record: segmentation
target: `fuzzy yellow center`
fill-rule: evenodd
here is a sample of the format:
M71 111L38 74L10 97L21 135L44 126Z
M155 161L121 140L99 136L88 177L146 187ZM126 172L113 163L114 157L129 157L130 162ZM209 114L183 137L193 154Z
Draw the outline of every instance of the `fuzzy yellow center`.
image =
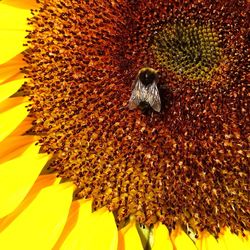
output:
M158 60L161 65L177 73L185 76L191 79L210 79L212 72L218 63L221 57L221 49L218 44L219 38L215 30L208 25L198 25L195 23L191 24L179 23L171 25L167 25L154 36L154 43L152 47Z

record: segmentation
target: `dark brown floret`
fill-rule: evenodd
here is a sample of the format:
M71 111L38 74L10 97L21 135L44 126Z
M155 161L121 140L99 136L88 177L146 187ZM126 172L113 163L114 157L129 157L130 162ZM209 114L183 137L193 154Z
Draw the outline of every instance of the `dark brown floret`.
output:
M91 0L87 1L71 0L41 0L41 7L29 21L33 27L28 36L28 48L24 55L28 66L23 69L30 79L23 89L34 103L31 108L30 116L34 118L34 126L30 132L41 135L40 143L43 151L56 154L50 166L60 176L72 180L78 187L77 197L93 197L95 209L105 206L115 212L118 223L122 222L131 214L135 215L138 222L148 225L161 221L171 228L177 223L188 224L195 228L206 229L217 235L221 227L229 226L234 233L249 228L248 192L249 169L247 151L249 147L249 116L247 90L249 82L249 48L248 19L249 7L246 1L235 0L221 1L153 1ZM160 78L160 87L163 104L161 113L142 114L139 110L128 110L128 101L131 94L131 85L139 70L144 67L150 67L158 70Z

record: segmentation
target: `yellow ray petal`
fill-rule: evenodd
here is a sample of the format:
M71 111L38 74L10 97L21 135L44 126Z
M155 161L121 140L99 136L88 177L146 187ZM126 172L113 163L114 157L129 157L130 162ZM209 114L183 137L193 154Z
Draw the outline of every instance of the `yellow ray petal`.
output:
M136 225L134 221L131 221L130 223L119 231L119 236L118 249L121 250L135 250L133 249L139 250L143 250L143 249L139 235L137 230Z
M173 243L174 247L174 249L179 250L187 250L185 249L192 250L197 250L196 246L195 245L191 239L188 236L181 228L180 226L177 226L176 229L171 232L171 239Z
M108 211L105 207L104 209L100 209L97 211L91 214L91 217L89 217L89 221L87 227L84 227L82 241L82 245L83 247L83 243L86 248L84 249L90 249L88 250L95 249L112 250L112 249L116 250L117 249L118 241L118 233L113 213ZM98 235L98 242L96 239L96 235Z
M22 79L17 79L19 80L15 80L5 84L0 85L0 102L1 102L6 99L12 95L17 92L17 90L21 87L24 82L24 80Z
M212 235L205 231L200 233L200 237L198 238L196 242L196 247L197 245L198 250L227 250L222 246L220 246L218 242Z
M4 64L0 65L0 84L6 83L10 81L18 79L23 78L23 73L22 75L19 69L25 65L25 61L24 63L22 54L19 54L17 55L6 62Z
M5 216L14 210L24 198L35 182L43 167L45 165L49 158L48 154L38 155L39 149L40 148L33 143L23 154L16 158L7 162L0 164L0 218Z
M22 103L27 102L29 98L28 97L20 96L18 97L14 97L8 98L1 102L0 105L0 113L2 113L13 108L18 105Z
M0 249L34 249L38 250L51 249L60 235L62 231L66 221L71 202L73 191L73 185L69 183L62 183L64 184L55 185L42 189L37 196L27 208L0 234Z
M23 51L24 51L25 47L22 45L25 43L25 39L26 33L25 31L15 30L16 31L4 30L0 30L0 47L5 49L2 49L0 59L0 64L1 64L9 60L16 55Z
M79 235L82 235L81 229L85 227L85 222L91 214L92 212L92 201L90 200L77 200L72 203L67 221L63 231L61 235L53 249L53 250L60 249L73 249L77 250L82 248L80 239Z
M56 178L56 174L50 174L48 175L40 175L25 198L15 210L10 214L1 219L0 220L0 233L6 229L34 200L42 189L53 185L58 185L60 182L61 178Z
M24 152L32 142L36 141L38 138L31 136L10 136L12 137L8 137L0 143L0 163L2 163L6 161L8 161L18 156Z
M91 202L89 201L86 202L82 201L79 204L79 208L77 220L75 223L75 225L63 243L60 248L58 244L54 249L79 249L94 250L98 249L107 250L117 249L118 239L118 234L113 214L105 208L99 210L91 214ZM71 221L75 219L71 217ZM96 239L98 234L98 240Z
M4 4L8 4L16 7L21 8L29 9L36 8L38 5L35 0L21 0L23 1L19 0L2 0Z
M27 34L26 29L27 31L28 25L26 19L32 15L29 10L17 8L4 4L0 3L0 47L3 48L1 52L0 60L0 64L4 63L21 52L25 49L23 45L25 42L25 37Z
M2 113L0 113L0 141L1 141L16 129L18 126L25 118L28 114L27 108L24 106L26 106L30 103L24 102L26 103L22 103Z
M242 250L250 250L249 245L246 239L242 239L244 238L240 236L238 236L230 232L229 228L226 228L224 232L219 236L218 241L219 245L222 249L223 246L225 250L233 250L237 249Z
M160 224L154 226L153 237L153 245L152 250L173 250L173 246L169 236L169 232L166 226L161 223L158 223Z
M17 30L21 31L25 31L27 28L28 27L27 22L27 17L31 17L31 15L30 10L17 8L6 4L0 3L0 31L4 30L7 31L7 30L10 31L12 30L17 31Z
M57 242L53 248L53 250L60 249L73 249L75 250L80 249L78 238L75 237L79 237L80 231L81 223L84 223L85 219L91 214L92 210L92 202L90 201L86 201L80 208L80 203L83 203L83 200L79 201L80 200L75 200L77 201L72 202L68 218L62 233Z
M84 249L88 250L96 249L109 250L113 249L117 249L118 234L113 214L109 212L104 208L92 213L92 202L89 200L81 200L73 203L70 212L68 220L63 232L55 247L53 248L54 250L58 249L62 250L71 249L77 250Z
M32 127L32 123L33 119L29 117L26 117L20 124L20 125L9 135L14 137L16 136L23 135L26 131Z

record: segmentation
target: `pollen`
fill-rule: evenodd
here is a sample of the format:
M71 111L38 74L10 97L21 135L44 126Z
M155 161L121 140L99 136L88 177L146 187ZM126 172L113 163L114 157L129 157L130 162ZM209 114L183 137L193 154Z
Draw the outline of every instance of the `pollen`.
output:
M232 232L239 233L249 228L248 194L249 190L249 163L247 153L249 146L249 123L247 87L249 83L249 37L247 12L249 7L247 1L232 0L226 1L157 1L91 0L87 1L69 0L41 0L39 10L33 10L33 17L29 19L30 29L27 39L27 49L24 53L26 65L22 70L26 75L27 80L20 93L28 95L32 103L29 108L30 116L33 120L33 127L26 133L39 135L42 152L52 153L54 156L46 170L56 172L62 179L73 181L77 187L75 198L93 198L93 210L105 206L114 213L118 226L124 225L131 215L141 224L148 226L160 221L171 230L177 223L185 227L188 225L194 232L205 229L216 236L224 226L230 227ZM159 89L162 101L161 112L150 112L144 115L139 109L129 110L128 103L131 93L131 87L139 71L145 66L157 70L159 77Z

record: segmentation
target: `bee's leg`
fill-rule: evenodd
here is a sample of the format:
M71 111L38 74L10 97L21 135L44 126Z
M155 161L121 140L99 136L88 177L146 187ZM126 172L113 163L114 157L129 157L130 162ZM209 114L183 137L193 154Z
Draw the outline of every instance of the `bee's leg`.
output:
M150 122L154 122L153 121L154 112L152 112L151 111Z
M160 85L158 86L160 90L164 90L169 88L165 85Z

